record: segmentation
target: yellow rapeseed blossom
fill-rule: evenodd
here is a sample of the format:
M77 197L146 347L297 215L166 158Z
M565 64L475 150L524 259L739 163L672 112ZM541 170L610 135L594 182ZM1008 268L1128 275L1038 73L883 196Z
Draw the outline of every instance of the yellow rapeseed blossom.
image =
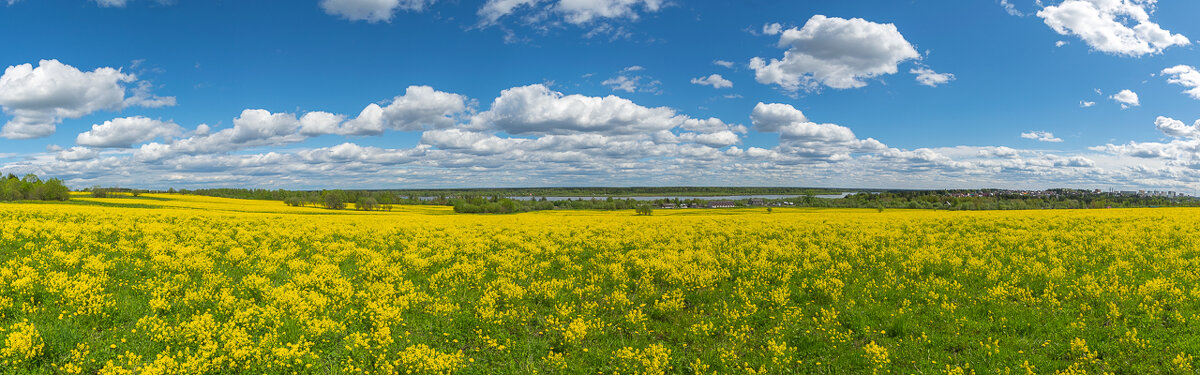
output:
M899 210L801 209L664 210L640 217L629 211L551 211L509 215L458 215L446 206L397 206L391 212L333 211L272 202L146 193L137 199L78 197L67 203L0 204L0 374L173 374L228 373L303 374L463 374L886 373L1194 373L1194 327L1200 315L1200 212L1189 208L964 212Z
M0 359L5 367L18 368L42 354L42 351L45 345L39 331L31 324L27 322L20 322L9 326L7 330L7 336L4 341L4 346L0 350Z

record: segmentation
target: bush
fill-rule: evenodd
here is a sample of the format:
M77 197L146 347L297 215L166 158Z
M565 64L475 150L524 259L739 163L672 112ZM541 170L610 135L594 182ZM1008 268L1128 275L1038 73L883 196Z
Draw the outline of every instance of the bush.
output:
M649 204L642 204L637 207L636 210L637 215L644 215L648 216L652 215L653 209Z
M289 197L284 200L284 202L286 205L295 207L303 205L303 201L298 197Z

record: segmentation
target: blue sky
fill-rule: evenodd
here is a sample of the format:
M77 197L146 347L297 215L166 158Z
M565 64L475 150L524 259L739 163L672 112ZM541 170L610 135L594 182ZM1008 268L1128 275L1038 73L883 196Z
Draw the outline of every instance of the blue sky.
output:
M72 186L329 188L720 185L928 188L970 187L1200 190L1200 26L1193 22L1200 3L1180 0L947 1L793 1L691 2L652 0L321 0L302 1L0 0L0 65L8 68L0 79L0 171L62 177Z

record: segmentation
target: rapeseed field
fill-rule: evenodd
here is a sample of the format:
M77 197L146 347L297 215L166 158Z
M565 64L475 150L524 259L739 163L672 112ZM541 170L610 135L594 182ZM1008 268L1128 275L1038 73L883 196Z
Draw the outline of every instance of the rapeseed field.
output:
M1200 209L1058 210L968 212L793 209L659 210L649 217L630 212L552 211L513 215L459 215L444 207L402 206L390 212L331 211L272 202L150 194L137 198L75 198L71 203L0 203L0 374L295 374L887 374L1195 374L1200 350Z

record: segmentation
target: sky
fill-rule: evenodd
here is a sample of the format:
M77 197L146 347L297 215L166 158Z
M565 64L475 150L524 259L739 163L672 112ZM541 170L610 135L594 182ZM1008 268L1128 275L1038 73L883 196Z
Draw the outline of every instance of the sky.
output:
M779 186L924 189L959 188L1170 190L1200 195L1200 22L1200 2L1189 0L774 1L586 0L337 0L241 1L149 0L0 0L0 172L62 178L70 187L113 186L150 189L220 187L287 189L360 188L378 189L567 186Z

